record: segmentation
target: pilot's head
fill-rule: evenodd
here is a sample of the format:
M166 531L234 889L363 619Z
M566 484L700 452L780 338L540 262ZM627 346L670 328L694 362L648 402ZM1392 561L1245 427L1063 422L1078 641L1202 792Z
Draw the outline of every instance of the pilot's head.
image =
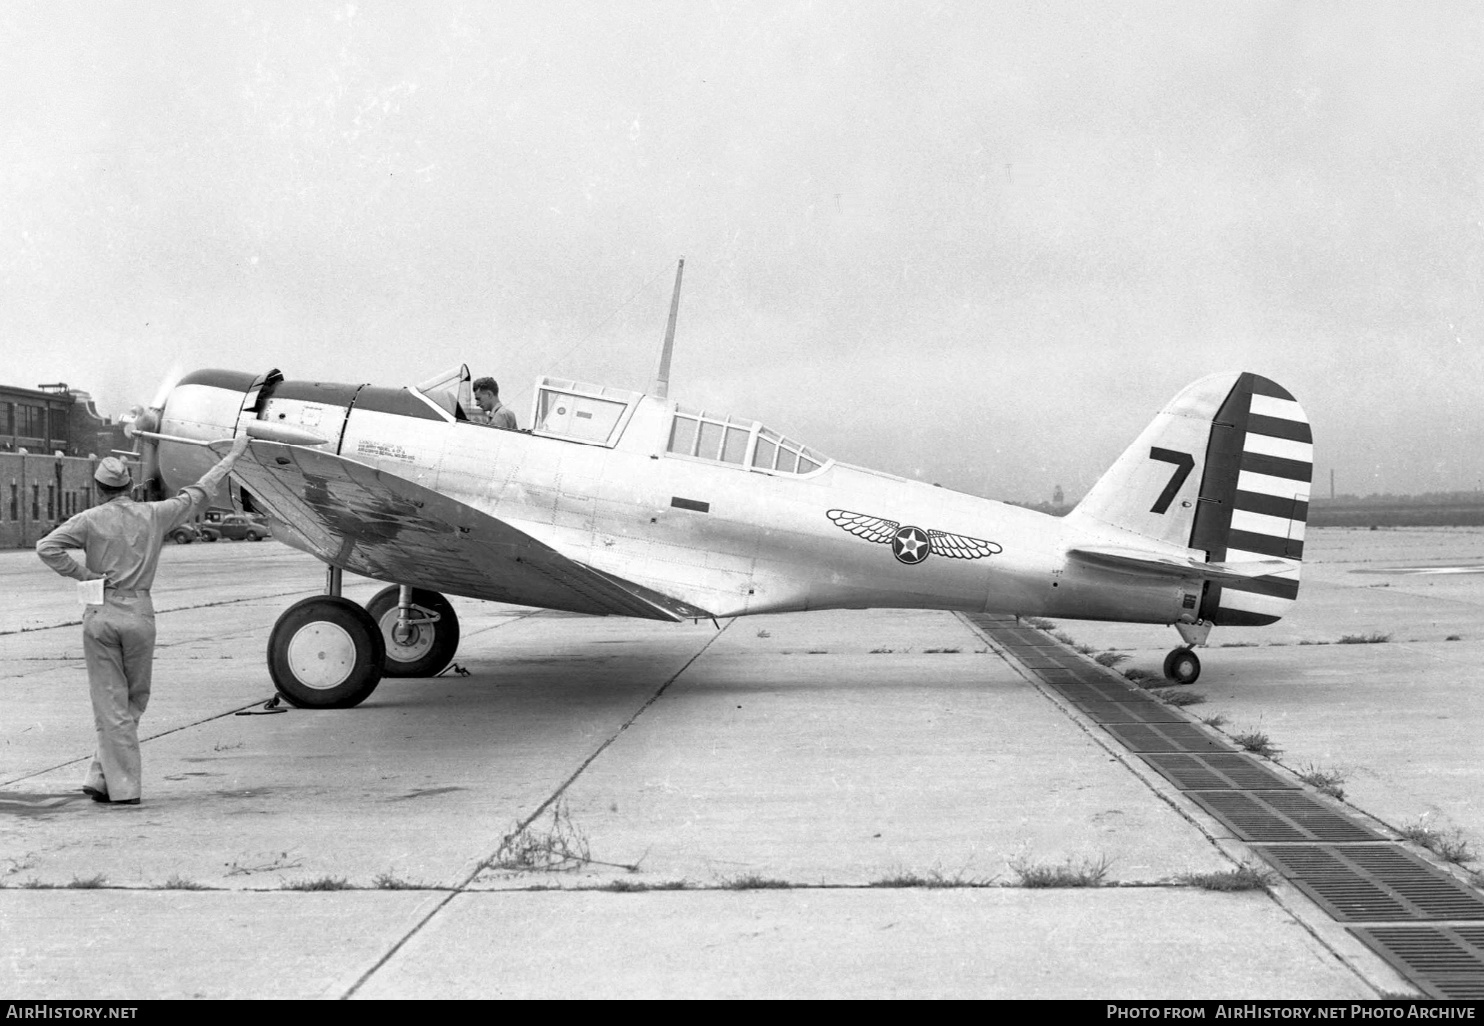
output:
M491 412L498 401L499 388L497 382L491 377L486 376L478 379L473 383L473 390L476 403L486 413Z

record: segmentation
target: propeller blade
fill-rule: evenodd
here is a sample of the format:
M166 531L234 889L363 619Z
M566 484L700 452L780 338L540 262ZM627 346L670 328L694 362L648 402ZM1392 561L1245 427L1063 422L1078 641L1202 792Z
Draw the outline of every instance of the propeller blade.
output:
M153 400L149 405L148 409L162 410L167 402L170 393L183 375L181 364L177 361L171 365L162 378Z

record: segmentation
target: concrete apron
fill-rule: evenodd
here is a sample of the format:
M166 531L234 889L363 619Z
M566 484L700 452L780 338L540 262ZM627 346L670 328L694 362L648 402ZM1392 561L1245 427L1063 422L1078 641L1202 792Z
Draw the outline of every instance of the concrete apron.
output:
M1134 774L1099 737L1028 682L956 617L944 613L848 612L738 620L725 628L550 616L462 603L466 639L458 658L471 676L387 682L358 710L232 716L269 693L261 640L288 599L244 603L223 622L190 610L167 617L177 640L161 651L145 743L146 803L135 809L96 807L74 791L90 745L82 669L63 658L75 627L27 638L17 672L5 661L6 706L32 727L4 730L0 986L24 996L848 995L1368 997L1406 989L1377 959L1297 920L1294 893L1219 895L1176 884L1179 875L1233 867L1205 820L1156 782ZM1017 866L1105 867L1110 889L1019 890ZM563 850L587 853L573 871L532 871L530 861ZM526 867L501 842L527 821ZM129 966L142 968L97 981L97 965ZM296 891L283 888L345 885L362 890Z

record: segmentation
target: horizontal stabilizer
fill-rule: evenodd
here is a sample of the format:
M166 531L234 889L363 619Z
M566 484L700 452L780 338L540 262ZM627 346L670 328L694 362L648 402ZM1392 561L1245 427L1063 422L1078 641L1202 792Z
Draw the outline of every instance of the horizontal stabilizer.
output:
M1277 559L1223 563L1204 562L1196 559L1131 548L1078 546L1067 551L1068 556L1083 563L1108 569L1183 579L1201 579L1232 583L1249 581L1294 570L1296 565L1292 560Z

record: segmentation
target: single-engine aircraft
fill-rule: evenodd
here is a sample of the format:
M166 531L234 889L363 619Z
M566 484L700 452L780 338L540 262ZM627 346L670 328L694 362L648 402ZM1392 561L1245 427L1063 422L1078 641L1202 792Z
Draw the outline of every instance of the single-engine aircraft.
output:
M552 609L673 621L838 608L922 608L1175 625L1183 641L1164 660L1167 677L1191 683L1201 671L1195 651L1215 625L1263 625L1280 619L1297 597L1312 464L1311 428L1297 401L1284 388L1252 372L1203 377L1176 395L1068 516L1057 517L837 461L754 420L680 404L666 397L668 378L646 393L544 376L536 384L529 429L495 430L478 423L466 365L412 388L288 380L278 371L201 370L188 375L132 424L146 473L173 490L198 478L241 431L255 438L213 504L270 517L274 536L326 563L326 592L289 606L270 633L268 660L273 683L289 702L302 707L352 707L366 699L385 676L432 676L447 668L458 647L460 625L446 594ZM340 595L343 570L388 583L364 608Z

